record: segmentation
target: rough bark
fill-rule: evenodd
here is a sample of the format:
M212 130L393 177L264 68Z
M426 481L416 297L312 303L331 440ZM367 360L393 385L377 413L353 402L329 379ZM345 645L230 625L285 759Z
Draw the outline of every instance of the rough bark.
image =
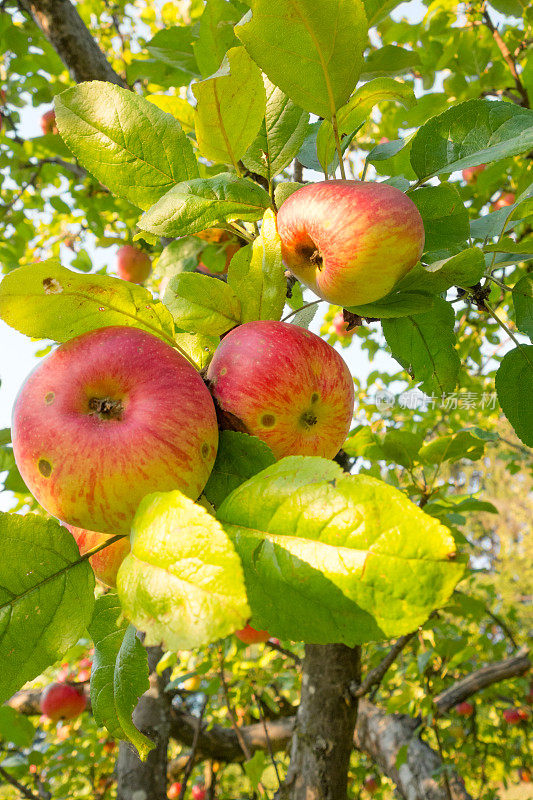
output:
M21 0L21 5L29 14L50 42L69 71L74 81L79 82L95 80L105 81L126 87L126 83L113 69L70 0Z
M360 683L361 657L361 648L349 648L343 645L306 645L303 666L301 699L292 740L290 763L285 781L276 796L281 800L346 800L348 767L353 745L353 738L357 715L358 700L350 693L350 686L354 681Z
M141 762L136 750L128 743L120 741L117 765L118 782L117 787L117 800L167 800L167 757L170 734L171 702L169 695L163 691L169 680L169 672L165 671L161 676L157 675L155 668L162 654L160 648L147 648L150 673L150 689L141 697L133 715L134 724L146 735L155 742L156 746L150 753L145 762Z
M440 714L444 714L456 705L490 685L506 679L527 673L531 667L528 648L523 648L515 656L493 664L488 665L466 676L434 698L435 706Z

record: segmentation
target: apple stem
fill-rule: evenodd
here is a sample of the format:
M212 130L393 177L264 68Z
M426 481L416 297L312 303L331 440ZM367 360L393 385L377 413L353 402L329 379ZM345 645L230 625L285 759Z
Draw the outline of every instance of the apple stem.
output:
M501 320L485 300L482 306L494 320L507 334L517 347L521 349L525 359L533 370L533 364L528 357L526 349L521 342L519 342L507 325Z
M338 128L337 117L335 112L332 117L332 124L334 135L337 154L339 159L339 163L342 180L346 180L346 175L344 166L342 150L341 145Z

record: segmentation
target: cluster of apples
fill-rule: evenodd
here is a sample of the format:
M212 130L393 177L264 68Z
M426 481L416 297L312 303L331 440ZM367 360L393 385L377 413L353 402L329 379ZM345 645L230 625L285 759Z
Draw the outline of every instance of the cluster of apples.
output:
M293 454L334 458L347 436L353 415L354 387L350 373L340 354L318 336L301 327L277 321L252 321L234 328L222 340L209 367L206 382L181 353L157 337L135 327L109 327L91 331L62 344L37 366L24 383L15 403L12 430L14 456L25 483L41 505L67 526L77 541L82 554L104 542L110 534L125 537L90 558L97 577L108 586L115 586L119 566L129 549L130 526L140 500L148 493L178 489L195 501L200 495L213 468L218 445L218 418L268 443L277 459ZM321 297L344 307L382 298L419 259L424 245L424 228L417 207L400 191L386 184L336 180L303 186L282 205L277 221L285 264ZM122 263L132 256L131 247L122 248ZM246 629L240 632L244 642L252 635ZM267 631L253 632L264 642Z

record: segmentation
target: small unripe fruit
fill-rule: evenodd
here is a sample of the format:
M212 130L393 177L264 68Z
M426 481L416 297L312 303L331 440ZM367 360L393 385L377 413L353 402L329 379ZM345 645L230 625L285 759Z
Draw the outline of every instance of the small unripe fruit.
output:
M138 284L144 283L151 273L151 260L149 256L134 246L129 245L125 245L117 251L117 268L118 276L123 279Z
M71 685L62 683L52 683L43 692L41 698L41 709L42 713L53 721L74 719L82 713L86 707L86 698L83 690L77 688Z
M235 636L241 641L246 644L252 644L266 642L269 638L269 632L265 630L257 630L246 624L245 628L235 631Z
M473 714L474 706L470 703L465 701L458 704L455 709L458 715L465 717L469 717Z
M51 109L43 114L41 121L41 127L43 135L50 134L58 134L55 111Z
M323 299L343 307L365 305L384 297L403 276L418 262L424 248L424 229L422 219L416 205L400 190L385 183L334 180L305 185L296 191L282 204L277 217L277 228L280 236L284 263L297 277Z
M344 442L352 421L354 398L353 381L346 365L339 354L318 336L298 326L276 321L256 321L239 326L224 336L207 371L211 391L222 412L242 430L256 436L268 444L277 459L290 455L310 455L333 458Z

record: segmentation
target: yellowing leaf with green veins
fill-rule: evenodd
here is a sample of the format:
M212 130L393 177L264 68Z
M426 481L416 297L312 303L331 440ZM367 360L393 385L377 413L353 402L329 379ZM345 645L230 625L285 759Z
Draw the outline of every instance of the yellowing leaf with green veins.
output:
M412 86L406 83L386 77L382 77L369 81L355 91L346 104L338 110L337 121L340 136L351 134L355 130L368 119L373 107L383 101L395 101L407 108L411 108L416 102ZM320 127L317 138L317 156L324 169L332 162L335 154L335 141L333 127L326 118Z
M175 342L182 352L186 353L189 358L199 371L208 366L220 341L219 337L196 333L178 332L175 336Z
M281 241L276 228L275 214L269 208L265 213L261 230L261 236L254 240L253 244L242 249L233 257L228 270L227 284L233 289L241 304L241 322L270 319L280 320L284 308L287 286L281 254Z
M24 266L10 272L0 284L0 318L20 332L35 338L48 338L60 343L94 329L115 325L135 327L157 336L174 346L174 327L171 314L160 301L154 299L148 290L130 282L107 276L77 273L61 266L56 258L46 261Z
M210 337L218 336L234 327L241 321L241 308L240 301L231 287L216 278L195 273L185 272L177 275L172 278L165 292L164 299L165 304L170 310L178 328L184 331L201 334Z
M90 81L66 90L55 98L56 122L62 138L81 164L115 194L126 199L143 210L148 209L176 183L198 177L198 166L191 143L177 120L134 92L106 82Z
M243 627L251 615L247 600L241 561L219 522L204 509L179 492L149 494L140 504L132 525L132 550L120 567L117 582L117 588L124 613L135 626L146 633L146 645L163 643L168 650L192 649L222 638Z
M171 114L181 125L184 131L188 133L194 130L194 108L182 97L157 94L146 95L147 100L155 105L167 114Z
M229 50L218 72L203 81L193 84L192 90L198 102L194 113L196 136L201 154L212 161L233 164L237 170L237 163L255 139L261 125L265 112L266 96L261 71L251 59L243 47L236 47Z
M320 458L288 457L265 469L237 488L221 504L217 515L242 560L249 601L257 627L268 629L272 636L314 643L341 642L348 645L386 639L408 633L424 622L432 610L443 605L464 573L463 559L458 559L454 539L447 528L413 504L403 493L379 480L364 475L346 476L336 464Z
M367 39L367 22L363 4L358 0L258 0L250 0L251 12L234 30L254 60L273 83L302 108L330 120L336 110L346 103L356 85L361 70L363 53Z

